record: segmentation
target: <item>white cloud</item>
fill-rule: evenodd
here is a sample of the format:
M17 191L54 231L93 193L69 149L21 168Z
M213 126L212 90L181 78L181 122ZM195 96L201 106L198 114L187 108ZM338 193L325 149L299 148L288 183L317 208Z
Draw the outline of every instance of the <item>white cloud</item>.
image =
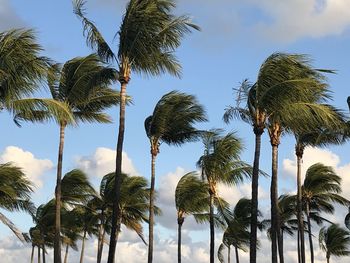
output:
M21 18L17 15L9 0L0 0L0 31L7 30L9 29L23 27L24 23Z
M251 0L252 3L260 8L269 18L269 22L261 21L255 26L259 33L269 39L287 42L293 41L305 37L319 38L331 35L341 35L350 25L350 15L349 0L290 0L286 1L274 0L263 1L257 0Z
M42 187L42 175L47 171L51 170L54 166L51 160L45 159L37 159L31 152L27 151L15 146L8 146L0 156L0 163L12 162L22 168L27 177L38 187Z
M115 150L109 149L110 148L99 147L92 155L86 156L78 156L75 161L78 167L86 172L90 175L94 176L101 177L111 172L115 171L115 159L116 154ZM139 174L134 166L132 161L127 154L123 151L122 158L123 158L122 165L122 172L132 175L139 175Z

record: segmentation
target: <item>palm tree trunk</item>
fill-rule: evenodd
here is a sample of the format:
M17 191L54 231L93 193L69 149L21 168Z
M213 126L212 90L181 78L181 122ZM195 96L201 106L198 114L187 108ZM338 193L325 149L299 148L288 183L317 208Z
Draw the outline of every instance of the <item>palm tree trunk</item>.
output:
M34 263L34 255L35 247L36 246L32 245L31 258L31 263Z
M309 243L310 247L310 251L311 263L314 263L314 254L313 247L312 234L311 225L310 214L309 205L306 201L306 211L307 215L308 231Z
M178 263L181 263L181 236L182 238L181 234L181 231L182 225L184 221L184 219L185 218L182 217L178 218Z
M151 152L151 183L150 190L149 211L149 233L148 254L148 263L152 263L153 259L153 238L154 232L153 234L154 218L154 200L155 180L155 163L157 152L154 148L155 147L152 147Z
M44 243L42 246L42 253L43 263L46 263L46 251Z
M236 259L236 263L239 263L239 254L237 246L235 246L235 251Z
M228 263L232 262L231 261L231 249L229 244L228 249Z
M271 204L271 239L272 243L271 245L272 259L271 263L277 263L277 227L277 209L278 203L277 205L278 200L277 185L277 170L278 146L276 145L272 145L272 172L270 192Z
M80 259L80 263L83 263L84 252L85 246L86 232L86 230L84 230L84 232L82 242L81 254Z
M66 248L64 260L64 263L67 263L68 255L69 246L67 243Z
M101 215L100 224L99 228L98 239L97 256L97 263L101 263L102 256L103 244L104 239L103 234L105 230L104 229L104 211L102 208Z
M41 263L41 251L39 250L41 250L39 245L37 248L37 249L38 263Z
M59 145L58 156L57 173L55 195L55 226L54 249L54 263L61 263L61 241L60 237L61 223L61 216L60 212L61 208L61 182L62 174L63 154L65 130L66 123L62 122L61 124L60 122L60 134Z
M300 257L301 263L305 263L305 251L304 230L304 221L302 211L302 199L301 178L301 165L304 147L298 143L297 143L296 147L297 165L297 205L298 233L300 233L299 237L298 242L300 241Z
M99 242L98 248L97 263L101 263L102 257L102 255L104 244L105 235L106 231L104 227L102 225L103 230L102 228L102 233L101 238Z
M327 254L326 259L327 259L327 263L330 263L330 255Z
M297 245L298 259L298 263L301 263L301 258L300 243L300 233L298 228L297 235Z
M251 223L250 246L250 263L256 263L257 243L257 228L258 206L258 190L259 170L259 166L261 146L261 138L263 131L263 129L254 128L255 138L255 150L253 167L252 184L251 217Z
M118 219L120 216L120 209L119 205L120 201L121 176L122 170L122 156L123 146L125 127L125 119L126 97L126 89L128 81L128 78L122 77L119 80L121 84L120 99L119 127L118 134L118 138L116 152L116 168L115 175L116 173L114 188L115 186L115 199L113 205L112 221L112 225L110 239L110 243L107 263L113 263L115 256L116 245L117 243L116 238L116 234L120 229L120 225L117 225Z
M215 236L214 219L214 194L212 190L210 190L210 215L209 213L210 219L209 217L210 221L210 263L214 263L215 244Z

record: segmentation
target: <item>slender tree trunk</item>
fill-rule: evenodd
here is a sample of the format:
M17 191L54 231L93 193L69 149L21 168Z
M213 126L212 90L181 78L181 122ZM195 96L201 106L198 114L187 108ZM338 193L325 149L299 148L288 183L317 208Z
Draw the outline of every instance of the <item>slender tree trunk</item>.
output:
M181 231L182 225L184 221L184 218L182 217L180 218L178 218L178 263L181 263L181 236L182 238L181 234Z
M35 247L36 246L32 245L31 258L31 263L34 263L34 255Z
M85 246L86 232L86 230L84 230L84 232L82 242L81 254L80 259L80 263L83 263L84 252Z
M314 263L314 256L313 245L312 234L311 225L310 214L309 205L307 202L306 205L307 220L308 226L308 235L309 239L310 251L311 263Z
M271 237L272 245L271 243L272 255L272 263L277 263L277 231L278 233L277 226L277 209L278 203L277 205L278 200L277 185L277 159L278 149L277 145L273 145L272 148L272 170L271 187L270 191L271 205Z
M120 201L121 176L122 170L122 155L124 138L125 126L125 118L126 96L126 89L129 77L121 77L119 80L121 84L120 99L119 127L118 134L118 138L116 152L116 158L115 185L114 183L115 191L115 199L113 205L112 222L112 226L111 230L109 250L107 263L113 263L115 257L116 243L117 245L116 236L117 231L120 231L120 225L117 225L118 218L120 218L120 209L119 205Z
M300 241L300 257L301 263L305 263L305 251L304 230L304 222L302 210L302 199L301 178L301 166L304 147L298 143L297 143L296 147L297 165L297 205L298 233L300 233L299 237L298 242Z
M104 244L105 235L106 231L104 227L103 229L102 236L100 246L99 244L99 249L98 254L99 252L97 259L97 263L101 263L102 257L102 255Z
M43 263L46 263L46 251L44 243L42 246L42 253Z
M39 245L37 248L37 249L38 263L41 263L41 250Z
M215 236L214 219L214 193L211 189L210 192L210 215L210 237L210 263L214 263L215 243Z
M120 231L119 230L116 234L116 239L118 242L119 234L120 236ZM117 258L117 253L116 253L113 263L117 262L116 256Z
M102 255L103 246L104 240L104 235L105 231L104 224L104 210L102 209L101 213L101 217L99 230L98 239L97 257L97 263L101 263Z
M261 146L261 138L263 131L263 129L254 128L255 138L255 150L253 167L252 184L251 216L251 223L250 246L250 263L256 263L257 243L257 228L258 206L258 196L259 166Z
M154 227L154 201L155 181L155 162L158 151L155 147L151 147L151 183L150 190L149 211L149 233L148 254L148 263L152 263L153 259L153 239L154 231L153 233Z
M231 261L231 249L229 244L228 249L228 263L232 262Z
M327 263L330 263L330 255L327 255L326 260L327 258Z
M297 245L298 259L298 263L301 263L301 258L300 243L300 233L298 228L297 235Z
M235 251L236 259L236 263L239 263L239 252L237 246L235 246Z
M64 263L67 263L68 257L69 246L67 243L66 248L64 260Z
M57 177L55 193L55 226L54 249L54 263L61 263L61 240L60 236L61 224L61 189L62 169L63 159L64 139L65 133L65 128L66 124L62 122L61 124L60 122L60 134L59 145L58 156L57 173Z

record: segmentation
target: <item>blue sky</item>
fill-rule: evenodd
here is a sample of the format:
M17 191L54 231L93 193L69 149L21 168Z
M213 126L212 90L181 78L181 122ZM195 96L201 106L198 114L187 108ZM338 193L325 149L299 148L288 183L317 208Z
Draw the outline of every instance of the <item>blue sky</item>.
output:
M350 62L348 49L350 37L350 3L346 0L292 0L288 1L272 0L178 0L177 14L188 13L203 30L187 36L178 50L177 55L183 66L182 79L177 79L167 75L154 78L133 75L127 93L133 97L134 105L127 108L126 134L124 150L131 162L129 168L148 178L150 169L149 144L143 128L144 119L151 113L155 104L162 95L174 89L196 95L198 99L206 108L210 121L200 127L205 128L224 128L228 131L235 130L246 146L241 158L251 163L253 155L254 139L250 126L237 121L225 126L222 119L225 107L234 103L232 88L236 88L243 79L255 80L259 67L265 58L276 51L310 54L316 68L337 69L337 74L329 76L329 82L334 95L334 105L347 111L346 98L350 93L348 87L350 72ZM82 31L82 25L72 12L71 1L47 1L0 0L0 31L15 27L26 27L35 28L40 42L45 49L44 54L61 63L76 56L83 56L92 52L86 46ZM38 203L48 201L53 194L58 142L58 127L54 124L37 124L25 123L21 129L14 125L9 114L4 111L0 116L4 128L0 142L1 160L23 162L28 159L33 161L26 164L34 179L42 183L33 199ZM89 165L91 178L97 183L96 174L103 165L98 165L96 148L114 149L116 144L117 123L105 125L82 125L78 128L67 129L64 159L64 172L77 167L83 168L82 160L87 161ZM181 173L195 169L195 163L202 152L201 143L194 143L180 148L161 146L161 152L157 161L158 186L166 188L171 178L178 178ZM88 16L95 22L115 51L118 44L113 38L118 30L126 0L88 0L86 5ZM331 160L345 175L350 161L349 146L330 147L328 153L317 150L310 153L310 162ZM282 177L280 189L290 191L294 188L293 177L289 176L285 160L294 160L293 154L294 144L293 138L285 136L280 147L280 172ZM266 172L270 172L270 149L266 133L263 138L262 167ZM10 217L22 228L29 227L30 218L22 215ZM174 234L171 227L161 223L167 241ZM264 191L268 194L268 180L264 179L260 181ZM117 108L108 111L117 120L118 113ZM110 156L111 152L105 149L98 151L103 158L103 154ZM0 234L10 235L6 229L0 225ZM163 221L175 219L172 214L166 214ZM202 233L193 235L197 241L206 234ZM35 155L30 158L29 153L21 155L21 149ZM37 96L48 96L47 92L41 91ZM236 197L250 191L240 190ZM334 155L340 157L339 162L334 161ZM190 241L188 247L196 247ZM30 166L35 162L37 167Z

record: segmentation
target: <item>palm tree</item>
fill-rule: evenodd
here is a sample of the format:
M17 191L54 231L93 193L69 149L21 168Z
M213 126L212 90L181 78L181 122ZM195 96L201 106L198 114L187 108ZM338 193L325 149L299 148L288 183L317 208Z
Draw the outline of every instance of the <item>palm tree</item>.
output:
M39 110L36 109L24 111L17 115L17 120L36 121L41 121L53 119L58 123L60 132L59 139L56 190L55 188L56 211L56 231L54 251L54 263L61 263L60 226L60 219L61 181L62 175L63 153L65 134L65 128L69 125L75 125L80 122L92 122L107 123L111 122L110 117L102 111L116 104L119 102L119 93L114 91L108 87L116 78L116 71L101 62L97 55L92 54L85 57L78 57L68 61L64 65L56 64L50 68L47 80L53 100L56 102L57 110L53 115L51 111ZM66 112L61 113L61 108L68 108L71 116L67 116Z
M117 177L115 191L116 189L116 199L113 211L112 229L110 241L110 251L108 257L108 263L112 263L115 255L116 238L116 234L119 230L120 226L115 225L120 215L118 208L118 204L120 199L121 175L122 154L124 137L125 123L125 109L126 89L131 77L131 72L142 73L147 75L156 76L166 72L176 76L180 75L181 67L174 54L176 48L180 46L182 38L193 29L199 30L198 27L192 24L188 16L176 16L172 14L173 10L176 7L175 0L148 0L144 1L136 0L130 0L126 8L125 14L118 33L119 40L118 51L114 53L94 24L85 17L84 6L85 0L75 0L74 11L82 20L87 40L87 44L96 50L99 55L107 61L116 63L119 75L118 79L121 85L120 100L119 124L116 161L116 171ZM153 251L149 250L148 262L152 263Z
M149 208L150 193L147 180L145 178L138 176L129 176L125 174L122 174L122 182L120 206L121 216L121 223L129 229L136 232L143 242L146 244L144 239L142 223L148 223L148 217L147 213ZM103 177L100 186L100 196L93 201L100 221L98 235L98 248L97 263L101 262L103 246L106 232L110 232L112 221L111 212L113 207L114 193L115 193L114 188L115 173L109 173ZM160 214L160 209L155 206L155 214ZM119 236L120 230L117 234L117 239Z
M175 203L177 211L178 233L178 263L181 263L181 229L185 219L185 216L188 215L202 213L209 210L208 201L209 194L208 193L208 188L207 184L198 177L196 172L189 172L182 177L179 181L176 188L175 193Z
M35 213L35 208L33 204L30 200L30 195L33 191L33 185L28 179L23 172L22 169L16 166L11 163L6 163L4 164L0 164L0 206L1 208L11 212L14 211L23 211L27 212L31 214ZM0 221L4 224L22 241L26 241L26 236L15 226L13 222L9 219L2 213L0 213Z
M313 130L311 129L322 123L329 125L334 124L336 118L334 109L326 104L320 104L330 97L328 90L328 86L322 73L325 72L333 72L328 70L316 70L311 67L308 57L303 55L293 54L274 53L266 59L260 68L258 78L256 83L252 88L256 89L255 93L260 104L264 106L264 110L267 117L267 124L272 150L272 166L271 189L271 206L272 230L271 234L272 244L272 263L277 263L277 240L280 244L279 248L281 249L281 235L279 227L280 223L278 212L278 193L277 189L278 183L278 147L280 143L281 136L285 133L292 132L303 132ZM279 252L280 263L284 262L282 251Z
M155 107L152 115L146 118L145 123L146 134L150 141L151 151L151 185L150 194L149 217L149 254L151 254L150 258L152 258L153 250L153 236L154 214L153 208L154 206L155 170L155 164L156 158L159 152L159 145L164 142L169 145L174 145L178 146L185 143L199 139L200 132L193 125L198 122L206 121L205 112L202 106L199 104L194 96L181 93L176 91L172 91L164 95L158 102Z
M18 29L14 29L0 33L0 59L1 63L0 68L0 102L1 110L5 109L12 112L16 112L20 108L24 107L22 99L32 94L39 88L39 82L45 77L50 61L46 58L39 55L43 48L37 43L35 34L33 30Z
M210 241L210 263L214 262L215 233L214 226L214 200L218 197L217 188L217 183L223 183L229 185L234 185L243 181L245 177L250 177L252 172L252 168L239 159L239 156L242 150L242 145L240 139L236 137L234 133L229 133L223 136L219 130L212 130L207 132L202 135L204 147L204 154L202 155L197 163L198 167L201 168L203 178L208 184L209 199ZM222 207L219 202L219 212L221 212L224 218L227 223L231 221L231 216L224 212L228 210L224 207Z
M233 246L235 250L236 259L236 263L239 263L239 249L245 252L249 249L250 235L250 229L251 209L252 201L249 199L241 198L237 203L232 213L232 219L224 233L223 238L223 243L219 247L218 253L218 257L221 263L225 262L224 261L224 257L222 253L225 246L228 248L228 262L230 262L230 247ZM257 215L261 216L260 210ZM261 226L261 225L258 221L258 225Z
M301 167L304 151L307 146L311 146L315 147L326 146L330 144L340 144L344 142L344 132L338 131L338 127L316 127L313 131L298 133L294 134L296 139L295 154L297 158L297 208L298 230L298 243L300 250L298 249L299 262L305 263L305 255L304 232L304 222L302 209L301 174ZM339 115L338 117L339 125L343 122L345 125L345 121L343 120L343 116ZM335 112L334 116L337 116L338 112Z
M333 256L337 257L346 256L350 255L350 249L349 251L350 241L350 233L346 230L336 224L331 224L328 228L324 227L320 230L319 235L319 241L320 247L326 254L327 263L331 262L330 261L330 257Z
M231 106L226 108L223 118L226 123L229 123L234 117L242 120L253 126L253 131L255 135L255 148L252 179L252 202L250 238L250 263L256 263L257 239L258 217L258 194L259 172L259 167L261 147L261 137L265 129L267 115L265 109L267 105L261 104L265 101L261 93L257 93L256 84L252 85L246 78L242 83L238 91L236 99L236 106ZM246 103L243 107L241 105L242 101Z
M311 220L310 214L312 209L313 211L329 213L333 213L334 209L332 203L336 203L342 205L349 206L349 201L341 196L340 195L342 191L341 188L341 179L334 171L333 167L326 166L320 163L316 163L307 169L302 189L303 207L307 220L309 240L310 246L311 262L314 262L313 243L312 239Z

